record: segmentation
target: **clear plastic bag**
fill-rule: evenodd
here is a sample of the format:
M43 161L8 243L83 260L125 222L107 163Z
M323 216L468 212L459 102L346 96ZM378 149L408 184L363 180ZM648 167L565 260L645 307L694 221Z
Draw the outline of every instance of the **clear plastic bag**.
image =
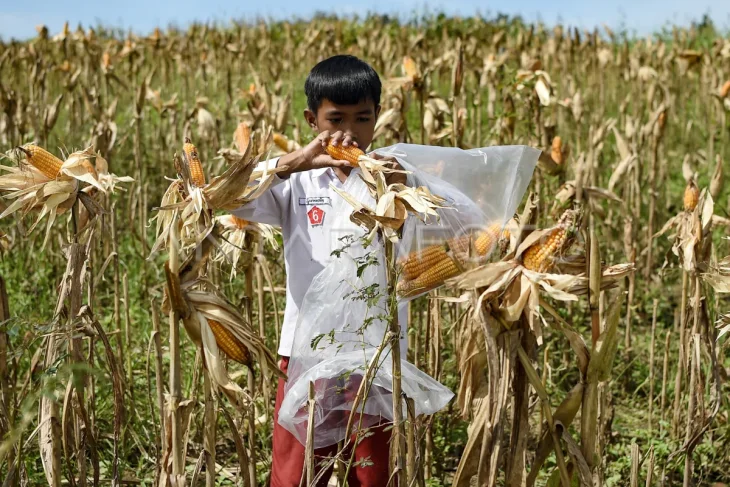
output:
M398 293L405 298L414 298L439 286L447 279L462 273L469 264L486 262L492 252L500 247L505 223L513 217L531 179L540 151L526 146L498 146L466 150L408 144L398 144L375 151L380 155L395 157L403 167L410 171L407 184L414 187L425 186L434 194L444 197L449 207L437 211L438 217L425 222L412 218L404 225L401 242L398 248L399 264L401 271Z
M385 292L386 284L382 245L376 242L364 249L359 240L367 232L350 221L351 208L341 197L332 201L338 234L350 234L354 237L343 242L343 250L313 280L300 309L283 401L279 411L278 421L302 443L306 442L308 416L307 401L310 381L315 385L314 448L321 448L344 440L356 396L368 369L374 371L366 399L355 411L352 432L392 421L392 360L389 347L384 345L388 329ZM376 151L383 155L393 156L409 171L408 186L427 186L433 193L446 198L450 207L438 211L440 218L424 223L411 216L404 226L397 254L407 256L410 252L423 250L459 236L470 235L490 222L503 222L512 217L530 179L540 151L520 146L467 150L399 144ZM405 323L401 323L402 390L406 397L413 399L416 415L434 413L446 406L453 396L452 392L405 360ZM356 168L345 184L345 191L364 204L374 207L374 202ZM399 299L399 308L406 306L406 299Z

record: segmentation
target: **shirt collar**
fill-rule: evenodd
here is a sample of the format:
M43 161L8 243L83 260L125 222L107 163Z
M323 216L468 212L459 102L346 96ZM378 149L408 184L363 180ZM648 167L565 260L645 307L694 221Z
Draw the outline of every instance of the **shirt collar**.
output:
M333 170L329 166L324 168L319 168L311 171L312 173L312 178L319 184L320 188L328 188L330 183L333 179L337 179L336 175L335 175Z
M321 176L331 169L328 167L321 167L323 168L319 168L311 170L311 174L316 178Z

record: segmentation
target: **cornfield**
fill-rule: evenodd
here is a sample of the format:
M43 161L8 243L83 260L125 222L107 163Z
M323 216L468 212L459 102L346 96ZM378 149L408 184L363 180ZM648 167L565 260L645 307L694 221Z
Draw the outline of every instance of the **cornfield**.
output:
M0 486L41 485L268 485L277 370L275 355L285 301L282 241L276 229L226 214L266 190L269 174L253 170L256 162L301 148L314 137L300 115L307 104L302 85L310 67L333 54L350 53L372 64L383 80L382 110L376 126L375 147L401 142L462 147L523 144L543 150L527 196L513 221L431 247L397 261L388 257L404 278L392 293L425 294L410 303L408 360L458 394L448 407L432 417L397 416L394 460L399 485L693 486L730 484L729 358L730 306L730 193L724 183L730 152L730 41L705 22L638 39L606 28L584 31L566 26L525 25L521 20L436 17L404 22L371 15L358 21L319 16L313 20L160 30L144 38L104 28L51 31L42 26L33 40L0 44L0 254ZM377 174L362 152L332 153ZM338 463L331 485L344 485L344 467ZM395 230L379 223L371 228L391 236ZM251 181L244 193L230 181Z

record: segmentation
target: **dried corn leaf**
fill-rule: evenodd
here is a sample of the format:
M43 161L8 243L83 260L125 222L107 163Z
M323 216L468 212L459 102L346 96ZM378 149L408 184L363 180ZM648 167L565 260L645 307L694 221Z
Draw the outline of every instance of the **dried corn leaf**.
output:
M609 179L608 187L608 191L613 191L613 190L621 179L628 171L637 159L636 155L630 155L621 160L616 167L611 175Z
M251 128L248 123L244 122L240 122L234 132L233 138L237 149L239 153L244 154L247 152L248 147L251 140Z
M507 286L499 308L499 316L508 322L516 322L521 316L531 294L532 288L531 281L523 274L516 278Z
M419 218L424 219L428 215L438 217L438 213L434 210L441 208L445 208L446 201L444 199L434 195L425 187L413 188L406 187L398 191L397 197L403 201L410 212L415 213ZM394 190L396 186L400 187L401 185L392 185Z
M620 322L623 298L620 293L610 305L605 320L605 326L604 330L600 335L593 351L586 376L588 383L595 383L604 381L610 379L610 373L616 353L619 341L618 326Z
M457 348L456 348L460 378L458 396L458 401L462 417L467 420L471 412L473 401L482 396L480 392L486 387L486 377L485 372L487 365L487 357L484 340L484 336L479 323L470 313L464 312L464 325L456 327Z
M101 191L106 193L106 188L100 184L96 170L89 161L89 159L96 156L90 147L86 150L72 153L66 160L61 167L60 173L76 179L85 182L95 187Z
M549 326L540 312L539 315L542 320L544 325L555 328L565 335L572 349L576 355L580 372L582 377L586 377L590 357L590 353L587 344L583 338L570 324L566 322L548 302L540 297L539 302L540 307L549 313L554 319Z
M702 276L705 281L712 286L715 292L722 293L730 293L730 276L708 273L702 274Z
M545 82L541 77L535 84L535 90L538 97L542 106L550 106L550 90Z
M553 414L554 424L561 424L561 429L568 428L576 416L581 404L583 392L583 384L579 381L569 392ZM545 461L554 449L554 443L550 433L551 432L546 430L539 443L535 453L535 457L532 463L530 471L527 477L526 485L530 486L534 485L536 479Z
M468 487L472 485L471 480L477 473L478 469L480 449L483 441L484 429L489 423L491 406L490 401L484 401L481 402L472 422L473 427L471 429L464 449L461 454L459 463L452 485L455 487Z
M611 127L616 140L616 144L621 160L624 160L630 157L632 153L627 142L615 127Z
M686 182L688 182L693 179L695 179L695 172L691 164L691 158L690 154L686 154L683 160L682 165L682 174Z
M385 225L391 227L389 228L397 229L401 227L405 221L407 215L407 211L404 203L397 199L396 193L392 192L387 192L378 200L375 212L378 217L385 217L380 221Z
M465 272L459 276L446 281L446 285L451 285L465 290L489 287L485 292L491 292L492 289L500 289L520 271L518 265L512 261L500 261L493 263L489 263L485 265Z
M562 432L561 437L566 444L569 456L577 468L578 474L578 478L580 487L593 487L593 484L591 472L586 460L581 451L581 449L572 437L565 426L556 422L556 429Z

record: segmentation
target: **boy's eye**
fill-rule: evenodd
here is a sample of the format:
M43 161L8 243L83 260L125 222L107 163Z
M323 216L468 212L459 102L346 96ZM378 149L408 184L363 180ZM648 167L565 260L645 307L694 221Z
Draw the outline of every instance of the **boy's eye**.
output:
M340 118L329 118L328 120L329 122L334 124L336 123L340 123L342 119Z
M360 122L368 122L370 119L370 117L359 117L358 120Z

